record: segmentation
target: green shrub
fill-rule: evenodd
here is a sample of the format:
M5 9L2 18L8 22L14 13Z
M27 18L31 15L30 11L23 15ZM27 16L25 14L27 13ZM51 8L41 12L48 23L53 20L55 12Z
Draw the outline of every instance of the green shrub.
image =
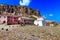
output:
M35 20L36 20L38 19L32 16L29 17L32 18Z

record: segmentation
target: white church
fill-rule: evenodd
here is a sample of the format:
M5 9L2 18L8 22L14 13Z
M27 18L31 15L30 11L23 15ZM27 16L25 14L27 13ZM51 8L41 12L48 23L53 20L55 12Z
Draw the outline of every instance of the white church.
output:
M40 26L46 26L45 19L42 17L38 17L37 20L34 21L34 24Z

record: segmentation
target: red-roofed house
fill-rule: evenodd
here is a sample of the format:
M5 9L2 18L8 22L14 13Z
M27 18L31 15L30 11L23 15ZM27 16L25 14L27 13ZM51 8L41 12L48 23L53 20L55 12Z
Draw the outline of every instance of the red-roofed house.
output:
M20 16L14 15L15 16L11 15L0 15L0 24L5 24L5 23L9 25L16 24L18 24L18 17Z

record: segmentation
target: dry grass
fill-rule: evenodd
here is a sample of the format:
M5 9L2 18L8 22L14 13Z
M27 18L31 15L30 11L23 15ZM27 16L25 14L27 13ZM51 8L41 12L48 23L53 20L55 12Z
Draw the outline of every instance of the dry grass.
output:
M46 40L60 40L60 27L59 26L55 27L46 27L48 26L44 27L40 27L32 25L31 26L29 25L27 26L20 27L22 26L16 27L10 27L10 28L7 32L4 28L4 30L0 30L0 39L3 40L7 40L5 39L10 40L25 40L23 39L31 40L35 38L36 37L37 37L36 40L38 39L43 40L41 39Z

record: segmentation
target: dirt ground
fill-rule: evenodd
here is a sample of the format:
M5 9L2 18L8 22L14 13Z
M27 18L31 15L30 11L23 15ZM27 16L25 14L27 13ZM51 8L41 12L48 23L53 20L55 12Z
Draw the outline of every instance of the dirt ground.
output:
M33 25L19 26L21 25L8 25L10 26L4 25L0 25L0 40L60 40L60 25L59 25L55 27L46 26L40 27Z

